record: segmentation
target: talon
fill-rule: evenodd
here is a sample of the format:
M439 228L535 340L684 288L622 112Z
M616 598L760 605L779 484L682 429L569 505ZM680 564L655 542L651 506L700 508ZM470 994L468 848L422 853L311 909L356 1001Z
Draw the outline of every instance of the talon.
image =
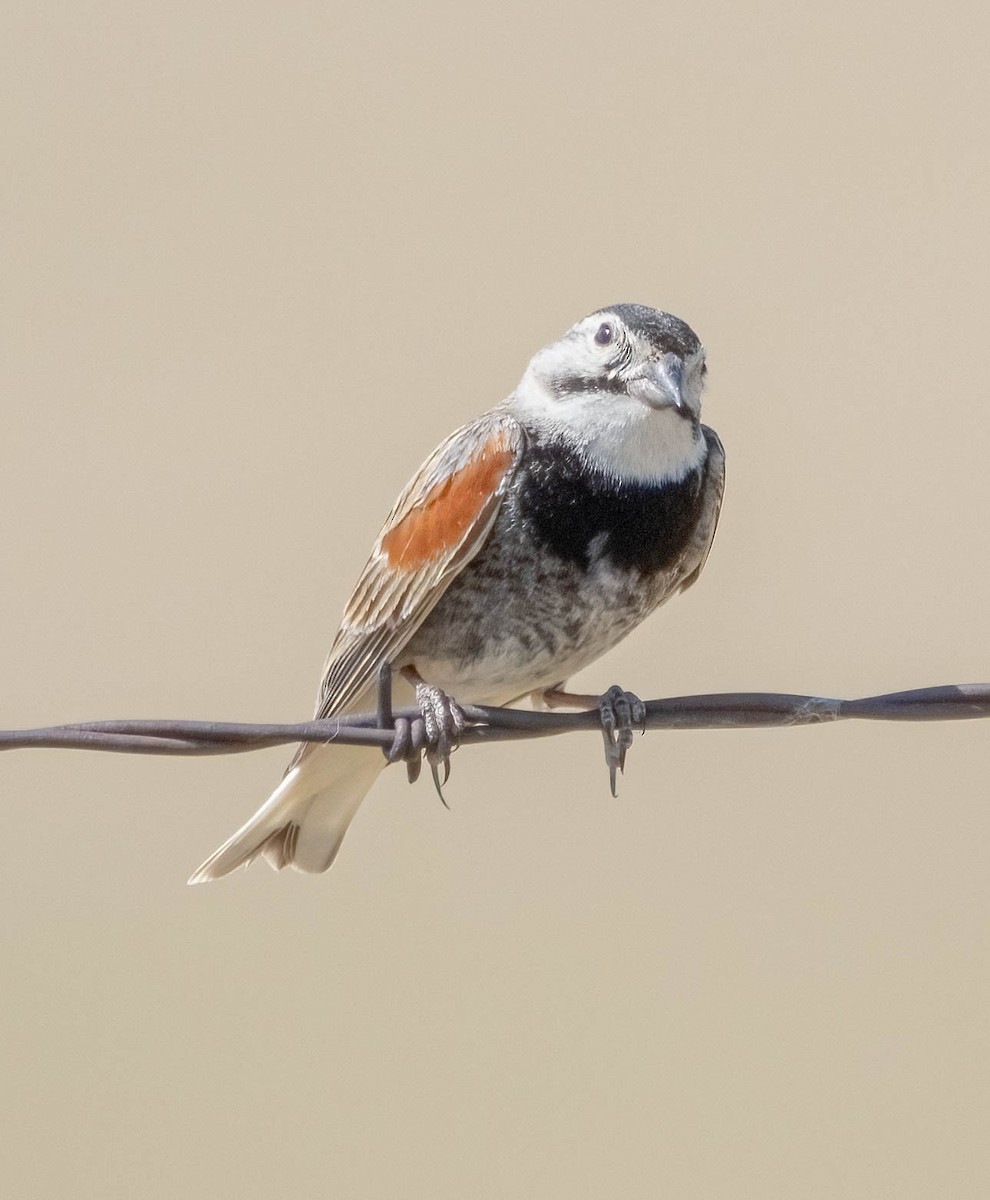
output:
M449 811L449 807L443 794L442 788L446 783L449 776L449 760L446 759L442 760L437 759L430 761L431 770L434 786L438 796L445 808ZM444 777L442 782L439 777L439 767L442 765L444 769Z
M639 727L643 733L646 727L646 706L636 695L613 685L602 697L599 703L606 762L609 772L610 788L613 798L617 795L616 786L617 774L624 771L626 755L633 741L633 726Z

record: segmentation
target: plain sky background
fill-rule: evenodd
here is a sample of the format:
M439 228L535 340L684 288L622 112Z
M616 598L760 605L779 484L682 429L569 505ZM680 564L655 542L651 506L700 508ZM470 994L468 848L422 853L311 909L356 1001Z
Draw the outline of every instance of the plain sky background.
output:
M7 4L0 41L2 189L0 728L104 717L305 719L342 605L394 495L437 440L511 390L532 352L591 309L621 300L652 304L687 318L709 348L705 415L727 445L728 483L721 527L703 580L576 682L591 691L617 681L645 696L752 688L852 695L990 677L986 350L990 302L990 23L984 3L577 4L53 3ZM990 1193L990 724L973 723L660 734L638 741L613 802L596 736L459 752L443 810L429 787L387 772L364 807L331 874L314 878L256 868L205 889L184 886L189 872L267 796L288 752L190 761L28 750L0 757L2 1192L13 1197L647 1198L970 1198Z

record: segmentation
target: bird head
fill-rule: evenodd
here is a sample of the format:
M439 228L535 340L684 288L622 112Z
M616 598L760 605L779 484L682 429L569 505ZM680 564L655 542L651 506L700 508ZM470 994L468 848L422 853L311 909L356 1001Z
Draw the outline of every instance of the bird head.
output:
M534 356L510 404L521 415L578 443L598 465L627 477L657 478L676 477L695 466L704 443L699 424L701 397L706 370L704 349L694 332L679 318L641 305L621 304L594 311Z

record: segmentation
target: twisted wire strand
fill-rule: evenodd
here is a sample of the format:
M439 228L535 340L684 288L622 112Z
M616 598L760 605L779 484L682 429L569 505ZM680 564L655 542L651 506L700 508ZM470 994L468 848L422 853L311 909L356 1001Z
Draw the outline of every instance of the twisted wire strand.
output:
M390 698L383 697L378 711L293 724L267 724L174 720L111 720L0 732L0 751L31 748L72 749L120 753L193 756L243 753L283 744L306 742L392 747L396 719L415 721L420 715L417 709L392 710ZM990 683L930 687L848 700L808 695L750 692L673 697L647 701L645 727L650 730L723 729L783 727L849 720L918 721L974 719L990 717ZM461 744L551 736L601 727L598 709L565 713L462 705L470 724L458 738Z

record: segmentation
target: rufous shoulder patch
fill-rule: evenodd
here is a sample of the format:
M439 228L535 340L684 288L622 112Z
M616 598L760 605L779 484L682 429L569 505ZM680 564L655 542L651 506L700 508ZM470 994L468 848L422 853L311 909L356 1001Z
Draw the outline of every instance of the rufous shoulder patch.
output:
M390 566L402 571L412 571L451 552L457 547L491 502L505 473L514 461L515 455L502 436L494 436L457 471L434 485L408 513L381 538L381 548Z

